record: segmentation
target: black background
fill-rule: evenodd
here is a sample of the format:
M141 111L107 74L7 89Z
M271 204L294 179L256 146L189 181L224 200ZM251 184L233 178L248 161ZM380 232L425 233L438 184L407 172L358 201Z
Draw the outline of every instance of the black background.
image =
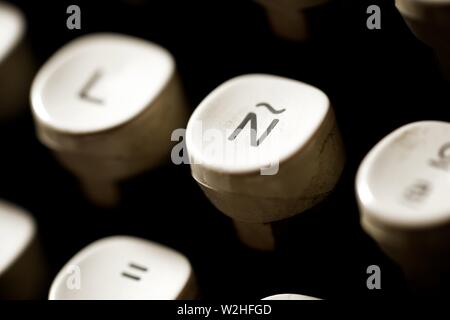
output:
M293 221L298 230L283 250L271 254L254 252L241 245L236 238L231 221L213 207L192 178L188 166L167 165L123 184L125 195L122 205L114 210L97 209L84 199L73 176L61 168L46 148L36 140L32 117L28 114L0 125L1 154L0 161L0 197L27 208L36 217L52 278L75 253L91 242L108 235L125 234L137 236L165 244L182 252L192 261L204 299L225 299L236 298L259 299L272 294L291 292L331 299L408 297L409 293L401 272L361 230L354 192L354 177L360 161L375 143L397 127L416 120L449 120L448 86L442 78L432 51L413 36L395 8L394 1L334 1L324 12L321 35L304 44L289 43L271 34L262 8L249 0L223 0L157 1L153 0L132 6L125 1L13 1L25 11L28 22L28 34L37 62L41 65L58 49L72 39L83 34L106 31L134 35L165 46L175 57L192 109L212 90L223 82L237 75L256 72L274 74L300 80L318 87L328 94L333 104L346 147L348 159L346 168L334 194L323 204ZM80 4L82 12L82 31L71 31L66 28L66 7L71 4ZM369 291L366 286L366 268L372 264L380 265L382 272L382 290ZM382 29L371 31L366 28L366 9L371 4L379 4L382 10Z

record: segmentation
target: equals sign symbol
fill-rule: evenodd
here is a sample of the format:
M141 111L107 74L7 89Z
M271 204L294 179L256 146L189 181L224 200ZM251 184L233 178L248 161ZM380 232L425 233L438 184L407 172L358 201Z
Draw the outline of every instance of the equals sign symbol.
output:
M148 268L134 263L129 263L128 266L131 270L132 269L136 270L142 273L144 273L148 271ZM140 281L141 277L127 272L122 272L122 276L123 276L136 281Z

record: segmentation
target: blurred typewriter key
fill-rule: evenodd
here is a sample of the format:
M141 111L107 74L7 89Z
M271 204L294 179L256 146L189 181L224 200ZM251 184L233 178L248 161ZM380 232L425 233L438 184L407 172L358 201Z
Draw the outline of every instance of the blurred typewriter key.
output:
M398 9L414 34L421 40L430 46L434 49L442 65L443 71L450 81L450 43L449 39L450 35L450 0L396 0L396 5Z
M263 6L266 10L267 16L273 30L279 36L289 40L300 41L308 39L311 35L310 24L308 20L308 9L315 7L320 7L331 0L254 0Z
M295 294L277 294L279 295L275 295L267 297L261 300L321 300L321 299L313 297L303 295Z
M62 164L79 178L86 193L98 206L114 206L120 201L120 192L118 182L164 163L170 159L171 142L170 137L173 130L186 125L188 114L180 81L176 73L174 59L168 51L152 43L128 36L113 34L94 34L79 38L63 47L41 68L32 85L31 99L38 136L41 142L51 149Z
M445 122L423 121L403 126L387 136L372 149L363 161L358 171L356 182L356 189L361 215L361 224L365 231L378 243L385 253L400 265L413 288L419 291L428 292L424 289L438 288L450 269L450 201L448 192L450 187L450 124Z
M27 212L22 209L4 201L0 201L0 297L3 299L35 299L40 298L45 289L46 271L45 265L37 238L37 233L35 221Z
M49 296L49 300L159 300L192 299L196 297L196 287L191 264L185 256L165 246L141 239L127 236L114 236L99 240L89 245L72 258L57 275L51 287Z
M34 69L34 65L32 57L25 40L26 24L25 18L19 9L3 2L0 2L0 120L6 119L19 113L27 108L29 104L28 98L30 85L32 80Z
M221 211L233 219L239 236L244 243L252 248L264 250L274 250L277 245L272 223L292 217L312 207L326 197L333 189L339 178L344 166L344 151L332 108L328 97L319 89L300 82L271 75L254 74L237 77L222 84L205 98L194 112L189 121L186 133L186 144L189 154L192 174L211 202Z

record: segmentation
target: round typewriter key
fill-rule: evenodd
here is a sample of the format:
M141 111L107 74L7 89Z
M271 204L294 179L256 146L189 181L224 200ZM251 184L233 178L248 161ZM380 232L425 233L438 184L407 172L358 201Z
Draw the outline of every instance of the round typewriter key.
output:
M308 39L311 35L310 24L308 20L308 15L306 11L311 8L320 6L330 1L331 0L279 0L275 1L271 0L254 0L261 4L266 10L269 21L274 32L281 37L296 41Z
M184 127L188 117L180 82L176 75L174 60L168 51L154 44L132 37L114 34L95 34L78 38L61 49L41 68L33 83L31 97L33 110L39 140L52 150L61 163L78 176L86 192L96 204L104 206L115 205L119 199L118 182L152 168L168 160L170 156L171 145L170 136L175 128Z
M416 36L434 49L441 63L444 72L450 80L450 44L449 40L450 34L450 0L396 0L396 6L411 29Z
M26 23L23 14L15 7L0 1L0 120L14 115L26 109L29 105L28 98L28 94L34 70L34 65L32 57L25 40Z
M356 190L361 213L361 223L366 232L374 239L387 254L401 266L414 287L420 289L437 285L440 276L448 272L450 265L450 202L448 197L450 185L450 124L443 122L423 121L403 126L387 136L372 149L363 161L358 171L356 182Z
M49 300L159 300L192 299L196 297L196 287L191 264L185 256L171 249L156 243L137 238L125 236L114 236L99 240L89 245L78 253L63 267L54 280L49 293Z
M277 294L279 295L275 295L267 297L261 300L321 300L321 299L313 297L303 295L295 294Z
M37 229L36 224L32 216L24 210L16 206L0 200L0 297L6 299L36 299L40 297L45 286L46 276L46 269L39 243L37 236Z
M329 100L323 92L316 88L300 82L271 75L254 74L237 77L222 84L204 99L190 118L186 133L186 145L189 154L192 174L207 196L217 208L234 220L240 239L250 247L261 249L274 249L276 245L271 223L292 217L310 208L322 200L332 191L340 176L344 165L344 154L340 136Z

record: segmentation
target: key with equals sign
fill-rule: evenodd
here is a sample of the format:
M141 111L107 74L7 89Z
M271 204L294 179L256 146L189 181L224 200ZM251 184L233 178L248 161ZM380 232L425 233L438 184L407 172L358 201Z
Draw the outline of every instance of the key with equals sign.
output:
M143 266L138 265L134 263L129 263L128 266L133 269L137 270L141 272L147 272L148 270L148 268ZM141 277L135 275L127 272L122 272L122 276L123 276L136 281L140 281Z

